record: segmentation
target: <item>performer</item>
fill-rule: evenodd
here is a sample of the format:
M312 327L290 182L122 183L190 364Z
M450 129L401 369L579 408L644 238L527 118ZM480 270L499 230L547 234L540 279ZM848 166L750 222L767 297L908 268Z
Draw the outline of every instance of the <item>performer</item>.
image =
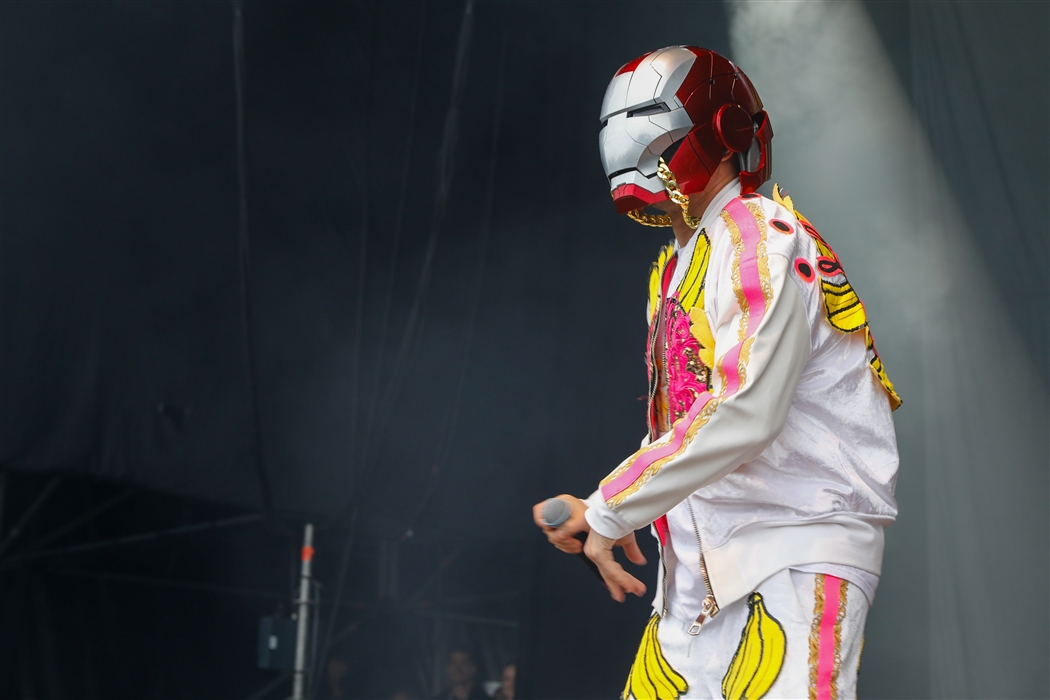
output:
M687 46L657 50L628 63L613 76L602 105L601 155L617 210L646 225L672 227L675 239L660 251L649 280L649 385L648 434L640 449L617 466L586 501L562 494L573 514L557 529L544 526L539 503L533 513L551 542L563 552L579 553L578 532L589 531L583 551L597 564L615 601L646 589L613 558L613 546L622 546L631 561L644 564L633 531L649 524L659 543L661 563L653 611L622 694L623 699L854 697L866 616L881 573L885 527L897 516L893 491L898 461L891 411L901 404L876 352L864 310L832 249L775 185L772 201L754 192L771 173L771 123L752 84L738 67L713 51Z

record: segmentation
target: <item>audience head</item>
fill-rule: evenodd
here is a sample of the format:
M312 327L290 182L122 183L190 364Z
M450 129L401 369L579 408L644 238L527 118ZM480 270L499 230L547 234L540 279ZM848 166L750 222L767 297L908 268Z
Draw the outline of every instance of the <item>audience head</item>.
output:
M447 660L446 673L450 685L454 686L472 684L475 678L477 668L472 655L469 651L461 649L454 649L449 652Z
M511 663L504 666L501 676L502 686L501 684L502 696L506 700L514 700L515 694L516 664Z

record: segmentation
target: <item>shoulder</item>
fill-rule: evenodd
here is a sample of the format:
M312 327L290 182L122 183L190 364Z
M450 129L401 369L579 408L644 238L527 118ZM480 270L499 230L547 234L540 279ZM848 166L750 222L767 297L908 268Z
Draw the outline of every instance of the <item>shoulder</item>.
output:
M766 246L767 255L780 255L790 260L796 258L805 248L809 240L809 236L791 208L782 203L760 195L757 195L748 200L744 200L748 209L753 215Z
M757 256L779 255L789 260L806 254L809 236L791 208L785 204L755 193L735 198L724 207L714 228L718 229L717 238L723 239L724 245L720 246L722 257L736 257L739 249L751 248Z
M736 198L727 204L721 213L718 225L723 245L717 253L717 263L720 277L729 281L724 285L723 294L739 296L748 283L763 285L772 283L772 277L780 276L790 279L800 293L810 321L815 322L820 305L820 290L815 283L818 278L815 267L817 254L812 237L803 218L795 212L789 200L768 198L756 193ZM775 256L783 259L777 265L770 259ZM778 198L779 192L774 189L774 196Z

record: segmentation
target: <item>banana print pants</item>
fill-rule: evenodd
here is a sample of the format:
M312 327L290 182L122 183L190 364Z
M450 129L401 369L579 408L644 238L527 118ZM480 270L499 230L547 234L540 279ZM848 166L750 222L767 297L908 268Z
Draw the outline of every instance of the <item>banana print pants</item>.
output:
M723 698L774 698L828 700L856 697L856 685L868 603L861 589L835 576L784 570L763 582L755 593L722 609L716 617L707 621L696 637L686 633L692 622L669 616L651 619L623 693L624 700L679 700Z

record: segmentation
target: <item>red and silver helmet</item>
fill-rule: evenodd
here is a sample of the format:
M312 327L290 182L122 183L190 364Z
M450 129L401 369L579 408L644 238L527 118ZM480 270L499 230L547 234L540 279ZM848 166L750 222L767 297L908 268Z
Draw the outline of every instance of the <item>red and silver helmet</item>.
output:
M769 178L771 170L770 142L773 136L769 118L752 83L736 65L711 50L682 45L651 52L623 66L610 81L602 104L599 140L602 162L618 212L625 213L668 199L663 180L656 173L661 158L665 161L683 194L687 195L704 190L726 151L741 154L740 182L744 193L752 192Z

